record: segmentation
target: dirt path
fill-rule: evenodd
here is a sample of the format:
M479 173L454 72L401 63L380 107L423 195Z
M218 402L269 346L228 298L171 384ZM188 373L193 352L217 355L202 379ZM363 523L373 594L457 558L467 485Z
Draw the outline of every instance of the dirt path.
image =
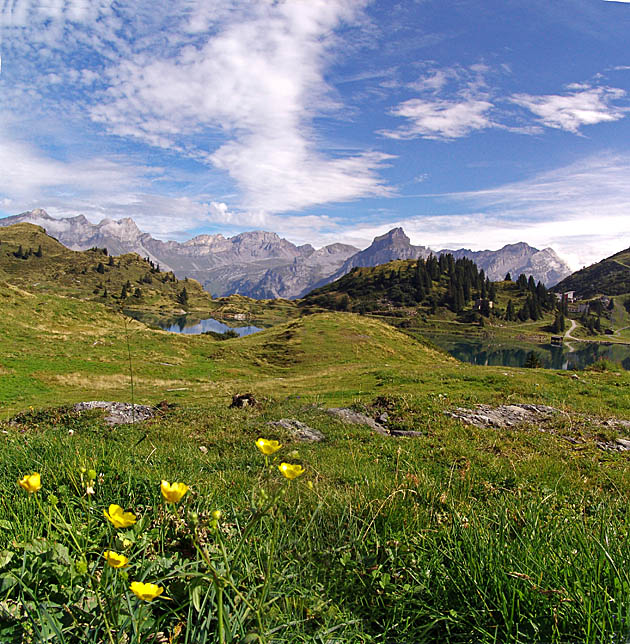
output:
M575 347L569 342L567 340L581 341L581 340L572 336L572 333L578 325L573 319L568 319L572 326L564 333L565 345L569 348L569 352L575 352Z

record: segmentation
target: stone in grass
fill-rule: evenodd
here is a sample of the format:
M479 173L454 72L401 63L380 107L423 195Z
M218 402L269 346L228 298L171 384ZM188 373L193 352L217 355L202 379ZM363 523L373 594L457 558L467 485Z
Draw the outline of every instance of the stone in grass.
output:
M323 433L316 429L312 428L304 423L295 419L280 419L282 420L268 422L267 425L271 427L280 427L288 432L293 439L303 442L322 442L325 438Z
M111 426L121 424L128 424L141 422L153 417L156 414L154 408L145 405L117 402L95 401L76 403L73 408L78 412L95 409L103 409L108 412L104 419L107 424Z
M379 434L387 436L400 437L419 437L424 436L423 432L415 431L393 429L389 430L372 418L366 415L348 408L328 408L326 412L338 418L344 422L352 424L357 424L366 425ZM385 422L390 418L387 414L381 414L379 419Z
M366 415L348 408L330 408L326 410L327 413L340 419L341 421L352 424L357 424L366 425L379 434L389 436L390 434L387 429L373 419Z
M496 407L485 405L477 405L476 409L457 408L443 412L447 415L480 428L489 427L511 427L527 423L534 423L549 419L560 411L555 408L543 405L525 404L503 405Z

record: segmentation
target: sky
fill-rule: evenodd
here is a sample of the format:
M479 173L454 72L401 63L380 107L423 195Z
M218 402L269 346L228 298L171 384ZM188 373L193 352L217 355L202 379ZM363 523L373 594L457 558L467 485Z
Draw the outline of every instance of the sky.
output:
M630 246L630 0L168 0L0 0L0 217L42 207L54 217L85 215L91 222L132 216L141 229L160 239L184 240L203 233L232 235L249 230L271 230L297 244L350 243L362 248L393 227L402 226L414 244L443 248L496 249L522 240L538 248L553 247L575 270Z

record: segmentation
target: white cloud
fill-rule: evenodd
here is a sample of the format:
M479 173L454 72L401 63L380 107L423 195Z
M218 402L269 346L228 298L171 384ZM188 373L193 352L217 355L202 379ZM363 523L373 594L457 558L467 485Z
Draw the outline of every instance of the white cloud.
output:
M180 151L226 172L243 189L242 207L279 211L299 209L316 204L390 193L376 173L388 157L374 152L357 153L334 158L324 154L312 126L313 118L339 108L323 73L333 57L334 30L345 23L360 19L361 2L350 0L312 0L307 3L278 3L267 0L256 3L235 3L236 17L231 13L195 10L187 26L194 32L207 28L209 22L220 21L211 35L180 49L174 57L163 57L141 53L108 69L110 87L91 108L92 117L114 134L141 139L155 146ZM237 10L247 6L246 18Z
M410 123L395 130L380 131L385 137L397 139L409 139L419 137L430 139L452 139L464 137L473 131L495 126L488 114L493 107L490 101L469 97L461 100L433 100L411 99L404 102L391 111L394 116L398 116L408 119Z
M623 119L629 109L614 103L626 96L626 92L618 88L597 86L587 83L571 83L566 86L567 93L563 95L536 95L523 93L500 97L498 90L492 87L488 79L497 74L512 74L509 66L503 65L493 69L482 63L465 67L457 66L431 70L406 87L424 94L400 103L390 111L391 115L406 119L408 123L393 130L383 130L379 133L392 139L408 139L419 138L451 140L467 136L476 131L491 128L498 128L521 134L540 134L542 126L561 129L578 134L581 126ZM513 105L524 107L536 117L536 122L527 122L514 111Z
M487 86L486 76L493 71L485 64L479 63L466 67L458 66L430 69L416 81L408 84L407 88L419 92L426 97L415 97L402 102L390 110L390 115L407 119L407 124L392 130L381 130L379 134L394 139L411 139L418 138L450 140L467 136L472 132L496 126L490 115L494 108Z
M616 106L611 103L615 100L622 98L626 95L625 91L617 88L603 87L592 87L582 84L575 84L568 87L576 91L565 95L546 95L538 96L526 94L516 94L511 97L510 101L528 109L538 118L539 122L548 127L561 129L574 133L578 133L581 126L613 121L623 119L629 109Z
M464 240L473 237L478 250L485 244L512 243L520 239L537 246L550 246L569 259L575 268L592 263L630 246L630 185L627 179L630 174L630 157L610 154L592 157L575 164L535 176L531 179L498 187L494 189L448 195L447 199L477 207L480 213L471 219L464 216L458 225L457 218L442 220L450 231L444 238ZM430 225L440 223L439 218Z

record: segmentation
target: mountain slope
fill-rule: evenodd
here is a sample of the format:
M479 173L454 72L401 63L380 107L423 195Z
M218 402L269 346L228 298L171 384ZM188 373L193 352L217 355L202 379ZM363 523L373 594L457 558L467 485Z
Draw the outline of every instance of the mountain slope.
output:
M182 243L174 241L161 241L140 230L132 219L128 218L117 221L106 219L97 224L92 224L83 216L55 219L40 208L0 220L0 227L27 222L40 226L66 246L74 250L85 250L95 246L108 249L110 254L136 253L142 257L147 257L166 271L173 271L178 278L190 277L199 281L208 292L220 296L238 293L259 298L295 298L311 289L314 284L336 271L346 259L359 251L355 247L342 244L332 244L316 251L311 245L297 246L273 233L262 231L245 232L228 239L221 235L201 235Z
M630 293L630 248L629 248L588 267L582 269L574 273L556 285L553 290L558 292L575 291L580 298L589 298L599 294L612 296Z
M131 253L113 257L97 248L85 251L73 251L45 233L41 227L26 222L0 228L0 274L6 282L28 291L44 292L97 301L111 305L164 305L171 309L189 305L207 309L212 299L195 280L178 281L172 272L163 272L149 261ZM182 290L186 290L186 299L181 296Z
M23 221L40 225L67 247L76 250L84 250L94 246L107 248L114 255L134 252L149 259L180 278L189 277L197 279L208 292L221 296L236 293L260 299L273 298L299 298L313 289L336 280L356 267L378 265L394 260L427 258L431 254L451 253L456 258L470 258L493 280L500 280L510 271L515 278L520 272L550 286L570 273L570 268L550 249L539 250L524 243L512 244L496 251L472 251L467 249L434 251L424 246L413 246L401 227L375 238L369 247L363 250L344 244L332 244L316 250L310 245L297 246L271 232L253 231L226 238L222 235L200 235L186 242L162 241L142 232L130 218L115 221L107 219L92 225L83 215L62 219L51 218L44 210L37 209L0 220L0 227Z
M373 266L400 259L425 259L431 254L439 255L450 254L456 259L466 258L472 260L493 281L501 281L508 272L515 278L523 272L528 278L531 274L536 282L540 281L548 286L556 283L571 272L567 264L550 248L539 250L522 242L505 246L497 251L472 251L468 249L434 251L424 246L413 246L401 227L395 228L384 235L375 238L371 246L348 259L338 271L328 279L317 284L317 288L335 280L350 272L353 268Z
M473 251L466 249L439 251L443 253L450 253L456 258L465 257L475 262L479 268L483 270L490 279L494 281L502 280L508 272L515 278L522 273L528 277L532 275L536 281L540 281L548 286L555 284L560 280L570 274L570 267L550 248L539 250L525 243L521 242L514 244L507 245L496 251Z

